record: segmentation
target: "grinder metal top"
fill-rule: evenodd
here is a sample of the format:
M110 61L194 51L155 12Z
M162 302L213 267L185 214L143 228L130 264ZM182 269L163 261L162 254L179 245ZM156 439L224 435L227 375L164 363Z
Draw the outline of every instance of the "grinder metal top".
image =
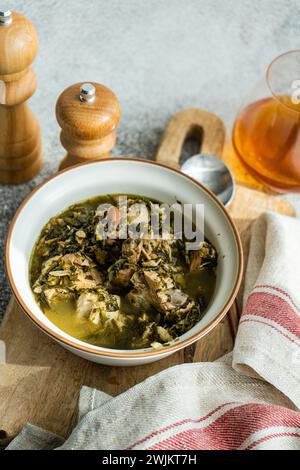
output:
M7 7L5 5L1 4L0 9L0 26L10 24L12 21L12 14L11 10Z

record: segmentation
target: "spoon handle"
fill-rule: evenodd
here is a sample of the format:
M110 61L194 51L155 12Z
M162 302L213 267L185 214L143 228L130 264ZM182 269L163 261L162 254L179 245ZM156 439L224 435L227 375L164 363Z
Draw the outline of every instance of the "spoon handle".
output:
M213 113L196 108L181 110L171 119L165 130L156 155L156 161L177 169L180 167L180 159L183 146L186 140L190 138L196 139L199 143L199 153L218 155L222 154L225 138L225 127L221 119Z

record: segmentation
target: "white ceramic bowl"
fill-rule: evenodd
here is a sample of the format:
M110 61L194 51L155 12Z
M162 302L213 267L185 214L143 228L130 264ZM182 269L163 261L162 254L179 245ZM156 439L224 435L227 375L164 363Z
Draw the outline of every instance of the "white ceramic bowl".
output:
M162 358L200 339L217 325L233 303L240 284L242 271L242 254L241 243L236 228L225 209L215 196L200 184L180 172L146 160L114 158L76 166L62 172L47 180L30 193L16 212L9 231L6 249L6 262L9 279L15 296L23 312L43 331L70 351L91 361L111 365L134 365L148 363ZM36 303L29 282L28 269L31 252L42 228L52 216L56 215L73 203L99 195L104 195L110 193L124 193L139 194L154 198L167 203L173 203L175 198L184 203L203 203L205 207L205 235L215 246L219 254L216 288L205 314L199 322L176 342L159 350L147 349L130 351L109 349L88 344L77 339L62 331L47 318Z

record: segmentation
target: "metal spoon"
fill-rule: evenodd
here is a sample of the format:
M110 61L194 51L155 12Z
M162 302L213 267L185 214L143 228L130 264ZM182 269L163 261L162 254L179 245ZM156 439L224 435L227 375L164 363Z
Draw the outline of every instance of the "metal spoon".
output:
M217 156L204 154L198 154L189 158L181 167L181 171L202 183L212 191L225 206L228 206L232 201L235 191L235 183L233 175L227 165L219 158Z

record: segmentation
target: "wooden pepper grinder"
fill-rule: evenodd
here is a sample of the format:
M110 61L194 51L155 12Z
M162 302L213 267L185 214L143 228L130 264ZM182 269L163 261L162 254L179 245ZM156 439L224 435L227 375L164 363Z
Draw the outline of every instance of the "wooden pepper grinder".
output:
M111 90L101 84L95 83L78 83L64 90L58 99L56 106L56 116L59 124L62 129L61 134L61 143L68 153L61 163L60 170L78 163L82 163L107 157L115 144L116 138L115 130L120 118L120 106L117 98Z
M39 124L26 102L36 90L36 78L31 65L36 56L38 47L38 36L33 24L21 14L4 9L0 7L0 183L11 184L18 184L30 180L38 173L42 165L40 134Z

